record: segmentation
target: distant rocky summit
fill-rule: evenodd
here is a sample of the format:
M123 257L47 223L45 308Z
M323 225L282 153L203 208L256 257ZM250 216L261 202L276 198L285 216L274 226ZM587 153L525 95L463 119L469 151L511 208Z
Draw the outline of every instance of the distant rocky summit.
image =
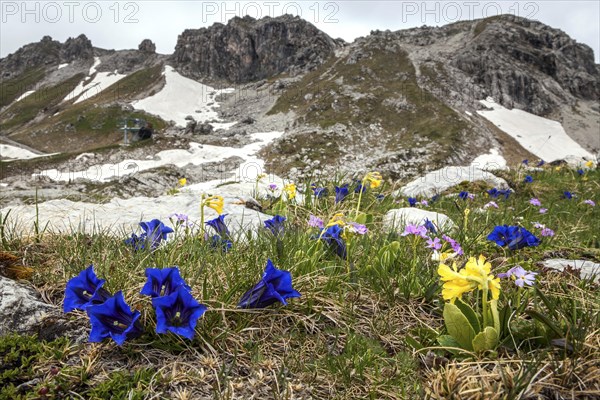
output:
M184 75L196 79L203 78L222 79L236 83L241 83L255 81L273 76L285 71L292 72L306 71L321 64L334 54L334 50L339 46L337 42L308 22L298 17L285 15L277 18L266 17L258 20L248 16L243 18L235 17L225 25L217 23L207 28L185 30L179 37L172 59L175 67Z

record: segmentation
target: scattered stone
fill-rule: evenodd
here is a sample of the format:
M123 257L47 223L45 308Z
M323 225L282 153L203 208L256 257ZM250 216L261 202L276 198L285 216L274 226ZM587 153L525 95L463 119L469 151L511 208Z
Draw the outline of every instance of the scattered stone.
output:
M25 284L0 276L0 336L6 335L10 333L26 333L34 331L38 325L50 311L56 309L56 307L41 301L35 289Z
M578 270L581 278L584 279L592 279L596 283L600 282L600 263L595 263L591 261L585 260L552 259L549 259L542 262L543 267L545 268L557 270L562 272L566 270Z
M389 210L383 218L383 229L387 231L392 230L402 233L407 225L423 225L426 219L430 221L442 231L447 232L453 229L455 225L451 219L444 214L425 210L413 207Z
M141 52L145 53L154 54L156 51L156 45L149 39L145 39L139 44L138 48Z
M196 128L196 132L195 133L202 135L208 135L212 133L214 129L212 125L208 123L201 123L203 124L199 124Z
M414 180L393 193L394 196L400 196L415 197L420 196L427 197L431 197L459 184L466 181L468 182L483 181L494 187L501 189L508 189L509 187L505 180L496 176L491 173L472 166L468 167L462 167L450 166L430 172L424 176Z
M257 121L253 118L249 116L248 116L241 120L241 123L246 124L252 124Z

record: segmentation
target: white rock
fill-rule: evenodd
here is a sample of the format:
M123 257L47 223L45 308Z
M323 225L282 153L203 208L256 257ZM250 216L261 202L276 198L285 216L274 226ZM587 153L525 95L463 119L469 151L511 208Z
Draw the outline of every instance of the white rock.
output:
M426 219L428 219L442 231L447 232L455 227L455 225L451 219L444 214L420 209L413 207L408 208L392 209L387 212L383 219L383 229L387 231L392 230L403 232L406 226L411 224L416 225L423 225Z
M543 266L547 268L563 271L569 266L575 269L580 270L580 275L582 279L592 279L596 282L600 282L600 263L595 263L591 261L583 260L554 259L549 259L542 262Z
M48 313L56 308L49 304L40 301L34 289L7 278L0 276L0 336L15 332L20 333L27 332L35 328Z
M483 181L491 185L500 189L505 189L510 188L505 180L494 175L475 166L464 167L450 166L435 171L429 172L424 176L416 179L404 186L393 194L395 197L400 195L414 197L418 196L431 197L444 191L465 181L471 182L478 181Z

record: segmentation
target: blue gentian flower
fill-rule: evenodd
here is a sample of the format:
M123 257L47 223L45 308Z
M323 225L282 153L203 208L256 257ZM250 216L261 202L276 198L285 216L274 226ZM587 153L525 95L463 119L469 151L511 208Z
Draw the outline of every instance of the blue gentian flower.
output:
M280 237L280 235L283 235L285 228L284 223L287 219L284 217L279 215L275 215L273 218L264 221L265 228L269 229L275 237Z
M525 159L521 162L525 165L528 165L529 162L528 159Z
M437 230L435 226L430 220L426 218L424 223L424 227L430 232L433 234L437 234Z
M529 175L528 175L524 178L524 182L526 183L530 183L533 182L533 177Z
M505 199L508 199L511 192L510 189L502 190L496 189L498 188L494 188L487 191L487 192L491 198L497 198L501 196L504 196Z
M537 167L540 167L544 165L545 163L545 161L544 160L540 160L537 165Z
M98 279L93 270L93 264L86 269L81 271L79 275L70 279L66 285L65 296L63 304L63 311L67 313L76 309L84 310L89 305L102 303L112 295L102 287L106 280Z
M220 215L216 218L205 222L206 225L210 226L215 230L217 234L223 237L226 237L230 235L230 233L224 221L225 216L229 215L227 214L224 214Z
M366 186L364 186L360 180L355 179L354 182L356 186L355 185L354 193L360 193L362 190L363 194L367 189Z
M498 245L502 247L507 246L511 250L515 250L530 246L537 246L540 244L540 240L530 232L523 227L502 225L503 226L496 226L492 232L487 236L487 240L493 241Z
M163 334L169 331L192 340L195 334L195 328L198 320L208 308L196 301L187 288L183 286L180 286L169 295L153 298L152 303L155 309L157 322L156 327L156 333Z
M571 192L567 191L564 191L563 196L566 199L572 199L573 196Z
M85 309L90 319L91 327L89 342L100 342L107 337L111 337L118 345L122 345L126 339L129 339L140 335L143 330L141 325L138 320L140 316L140 311L132 312L130 308L125 302L122 291L119 291L113 296L107 299L104 303L97 305L90 305Z
M173 267L160 269L150 268L146 268L145 273L147 281L140 292L141 294L153 297L167 296L174 292L177 288L181 286L189 290L190 288L181 276L177 266Z
M167 234L174 232L172 228L166 226L157 218L147 222L140 222L139 225L145 232L138 237L134 232L131 237L124 242L133 247L136 251L145 249L148 244L152 250L156 249L159 245L161 241L167 239Z
M379 194L376 196L376 200L381 201L383 201L385 199L385 195L381 194Z
M318 187L314 184L311 185L313 192L314 196L317 198L322 198L328 195L328 189L323 187Z
M335 204L339 203L345 199L345 198L349 193L348 184L346 184L340 187L335 186Z
M430 203L433 203L437 201L440 197L439 193L438 195L437 193L436 195L432 196L430 200Z
M417 199L412 197L408 197L408 200L407 198L410 207L415 207L416 203L417 203Z
M463 200L467 200L467 199L469 195L470 194L466 191L461 191L459 194L459 198L461 198Z
M290 272L282 270L277 270L269 258L265 271L261 280L242 296L238 304L238 308L263 308L268 306L277 302L287 305L286 299L290 298L301 297L300 293L292 288L292 278Z
M584 175L585 173L586 172L582 169L578 169L577 172L580 176Z
M347 253L346 245L341 235L343 233L343 229L337 224L329 227L321 234L320 239L324 241L329 247L335 251L337 255L343 259L346 259Z
M221 249L223 253L227 253L232 247L232 241L226 238L224 238L218 235L213 235L210 239L210 246L213 248L219 248Z

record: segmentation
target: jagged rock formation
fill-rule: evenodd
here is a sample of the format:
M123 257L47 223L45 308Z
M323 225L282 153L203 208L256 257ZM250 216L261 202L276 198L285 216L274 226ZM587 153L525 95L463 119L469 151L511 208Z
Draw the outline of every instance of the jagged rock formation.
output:
M149 39L145 39L139 44L138 49L139 50L145 53L150 53L152 54L156 52L156 45Z
M186 30L180 35L172 58L174 65L182 74L195 79L202 78L222 79L237 83L254 81L270 77L285 71L296 72L308 70L322 64L325 60L334 55L334 51L338 46L335 41L308 22L297 17L286 15L276 18L267 17L257 20L247 16L243 18L236 17L230 20L227 25L217 23L208 28Z
M438 28L426 27L393 32L380 32L376 34L389 36L402 43L420 72L420 83L445 97L446 101L457 106L477 108L476 101L490 96L507 108L515 107L539 115L547 115L565 105L574 105L579 100L597 101L600 96L600 66L595 64L593 50L585 44L578 43L563 32L538 22L511 15L503 15L480 20L455 23Z
M54 40L49 36L44 36L40 42L32 43L24 46L15 52L0 60L0 71L2 71L2 79L9 79L19 75L28 70L35 68L72 62L76 59L91 60L93 56L93 49L90 40L83 34L75 38L70 38L63 44Z

